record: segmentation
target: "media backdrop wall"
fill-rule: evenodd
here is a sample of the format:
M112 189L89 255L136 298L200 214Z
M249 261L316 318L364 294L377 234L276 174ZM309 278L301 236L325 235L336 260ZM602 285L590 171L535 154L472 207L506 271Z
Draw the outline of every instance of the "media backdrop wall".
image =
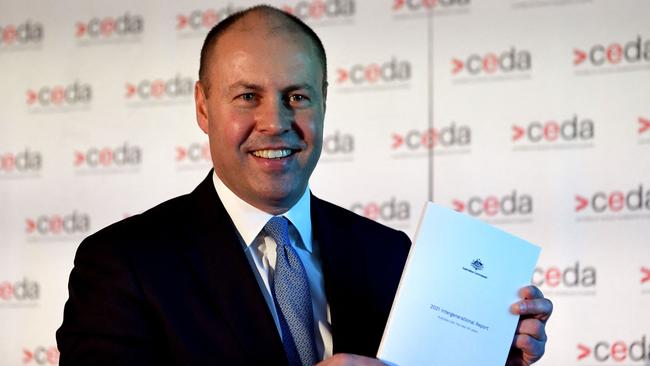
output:
M269 1L304 19L322 36L329 55L330 82L323 157L310 183L315 194L412 235L425 200L430 199L496 225L544 247L533 281L554 301L556 309L548 329L550 340L543 365L646 365L650 363L650 4L645 0L286 0ZM58 360L54 332L60 325L74 253L82 238L111 223L190 190L208 173L210 162L206 136L196 127L192 88L197 75L200 46L209 27L251 1L16 1L0 0L0 365L54 365Z

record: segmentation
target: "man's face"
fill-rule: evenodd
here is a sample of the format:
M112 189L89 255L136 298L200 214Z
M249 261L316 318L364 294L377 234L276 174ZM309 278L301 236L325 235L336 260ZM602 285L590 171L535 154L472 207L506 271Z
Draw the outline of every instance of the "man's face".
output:
M213 50L207 72L208 85L197 84L195 91L198 124L209 135L211 154L216 173L226 186L241 198L261 210L274 214L285 212L298 200L305 190L310 176L320 156L322 141L325 100L322 77L322 69L313 46L304 34L281 31L270 33L267 26L257 24L253 28L249 27L244 32L236 25L221 36Z

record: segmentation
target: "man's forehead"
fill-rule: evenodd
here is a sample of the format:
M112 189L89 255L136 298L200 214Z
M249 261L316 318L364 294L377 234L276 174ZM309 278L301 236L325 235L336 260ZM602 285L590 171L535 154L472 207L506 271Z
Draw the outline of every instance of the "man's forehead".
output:
M257 59L266 64L271 65L278 62L289 64L318 64L318 56L316 48L307 36L301 33L293 32L289 33L276 31L270 32L266 29L257 29L259 30L242 31L234 30L223 35L214 49L215 59L231 66L241 60L249 59L251 53L266 52L264 57Z

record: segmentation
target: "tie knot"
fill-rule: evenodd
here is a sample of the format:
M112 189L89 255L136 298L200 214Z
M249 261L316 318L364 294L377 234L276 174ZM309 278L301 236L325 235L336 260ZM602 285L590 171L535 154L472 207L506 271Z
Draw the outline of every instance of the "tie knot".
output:
M290 245L288 230L288 221L285 217L279 216L275 216L268 221L264 228L267 233L275 240L277 245L280 246Z

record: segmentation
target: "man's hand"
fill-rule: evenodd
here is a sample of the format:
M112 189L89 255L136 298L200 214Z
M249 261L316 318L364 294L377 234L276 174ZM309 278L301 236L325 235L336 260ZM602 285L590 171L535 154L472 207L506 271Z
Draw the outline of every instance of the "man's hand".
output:
M340 353L326 359L316 365L317 366L387 366L380 361L376 359L357 355Z
M553 308L551 301L545 298L540 290L534 286L528 286L520 289L519 294L522 300L512 305L511 310L514 314L521 315L515 334L512 347L505 366L528 366L540 359L543 355L547 338L545 330L545 325L551 315ZM350 354L337 354L317 364L316 366L386 366L382 362L376 359Z
M545 325L551 315L553 308L551 301L545 298L540 290L534 286L528 286L520 289L519 294L522 300L512 305L511 309L512 313L521 315L515 334L513 341L513 345L508 356L506 366L528 366L540 359L544 353L547 338L545 330Z

